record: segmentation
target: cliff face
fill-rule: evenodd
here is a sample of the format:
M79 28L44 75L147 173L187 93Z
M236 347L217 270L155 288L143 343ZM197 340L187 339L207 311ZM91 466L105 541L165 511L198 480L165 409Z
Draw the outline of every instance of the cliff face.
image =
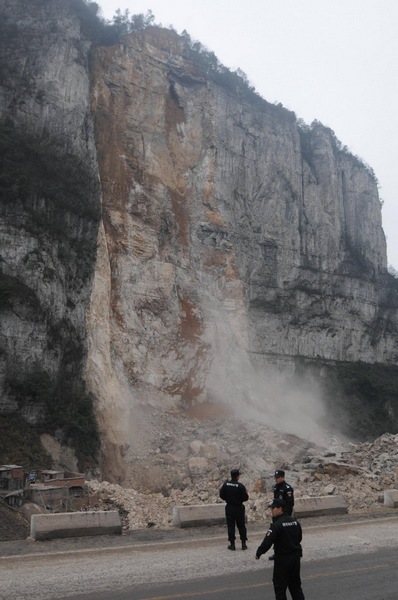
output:
M398 357L397 300L386 273L386 248L376 183L371 172L341 148L333 133L322 125L301 129L294 115L207 74L183 38L170 31L152 28L126 36L119 44L93 49L89 81L88 43L83 42L78 20L66 2L36 2L39 13L30 10L31 2L0 2L6 26L13 28L13 47L2 47L2 57L8 69L0 91L0 118L10 118L15 127L31 132L40 140L55 139L57 149L76 159L90 184L77 208L75 198L65 199L59 237L48 232L57 210L37 189L11 204L4 198L1 251L3 276L17 278L37 300L40 311L34 311L26 299L19 315L10 302L2 308L1 332L3 387L2 411L17 408L9 382L11 363L26 373L38 359L50 373L73 372L92 395L101 432L103 473L111 479L123 478L123 455L134 438L141 438L139 414L148 406L161 407L189 406L196 402L237 404L244 394L242 378L277 371L292 374L298 358L314 362L339 361L394 364ZM78 343L81 358L65 359L65 338L55 344L50 331L61 324ZM49 221L33 232L26 223L50 210ZM99 199L97 176L102 188L102 214L99 225L96 217ZM67 259L60 258L60 243L67 237ZM73 250L75 242L88 244L88 252Z
M187 57L182 38L165 31L153 29L125 38L122 45L97 51L93 72L93 110L102 185L104 234L99 241L103 256L109 255L97 277L108 282L102 297L109 297L109 319L106 330L97 318L90 321L90 335L97 337L107 331L107 344L92 343L92 364L105 363L114 377L96 378L96 396L108 400L112 393L102 385L108 384L125 409L115 411L122 416L134 402L213 400L219 396L225 403L243 374L254 364L263 369L272 364L292 372L295 357L344 361L391 362L397 357L396 308L387 306L383 276L386 270L386 249L376 184L371 174L353 157L339 150L332 133L321 125L301 134L291 113L268 104L256 105L205 77L200 68Z
M1 414L17 413L43 431L59 432L62 441L79 445L79 420L90 419L90 408L82 377L86 351L86 316L96 259L96 241L100 211L100 192L89 100L88 43L82 39L79 19L65 2L22 1L12 2L1 0L0 5L0 120L1 160L0 213L0 362ZM94 430L90 452L96 446Z

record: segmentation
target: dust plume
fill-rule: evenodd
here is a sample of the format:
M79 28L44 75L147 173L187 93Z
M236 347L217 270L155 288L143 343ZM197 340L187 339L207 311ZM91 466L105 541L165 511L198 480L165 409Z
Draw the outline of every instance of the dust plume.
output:
M209 400L226 406L238 416L247 420L253 420L281 432L293 434L312 442L325 445L333 434L327 431L327 416L326 409L319 386L314 379L308 379L280 370L275 366L262 362L265 357L251 354L244 346L245 338L234 322L237 314L229 315L212 307L211 325L206 334L211 337L214 356L207 380L207 391Z

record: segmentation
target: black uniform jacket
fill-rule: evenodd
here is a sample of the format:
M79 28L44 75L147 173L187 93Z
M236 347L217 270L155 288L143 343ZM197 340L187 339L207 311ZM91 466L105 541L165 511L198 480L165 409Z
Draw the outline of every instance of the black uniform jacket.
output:
M302 552L301 542L302 538L302 531L300 523L295 519L284 512L281 516L274 518L265 536L263 541L256 551L256 556L259 557L268 551L273 544L274 546L275 558L296 552L301 556Z
M249 497L245 486L241 483L235 480L227 481L222 485L219 493L221 498L226 501L227 505L232 507L243 506L243 502L247 501Z
M284 481L282 483L276 484L273 489L274 499L283 499L286 503L288 507L288 511L291 515L293 509L294 503L294 490L291 485L290 485Z

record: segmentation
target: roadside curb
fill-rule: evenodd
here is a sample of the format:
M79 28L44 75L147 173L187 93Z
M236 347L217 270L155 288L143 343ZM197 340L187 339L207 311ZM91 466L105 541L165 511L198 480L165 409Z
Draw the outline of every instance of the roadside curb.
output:
M219 528L213 535L204 535L208 532L196 530L193 535L181 537L177 539L167 539L167 533L173 536L174 530L161 530L166 539L136 539L133 532L118 538L117 544L112 537L112 545L110 545L108 536L99 536L95 538L78 538L75 544L81 547L59 549L60 545L66 542L65 540L38 542L29 539L20 541L20 548L18 553L9 553L6 549L11 549L10 542L0 542L0 563L41 558L51 559L66 556L105 554L154 552L165 551L185 547L224 545L228 542L225 528ZM398 520L398 512L386 514L352 516L332 522L321 522L310 524L304 519L300 520L304 531L313 532L368 525L374 521L381 522ZM249 546L255 548L262 539L270 522L248 524Z

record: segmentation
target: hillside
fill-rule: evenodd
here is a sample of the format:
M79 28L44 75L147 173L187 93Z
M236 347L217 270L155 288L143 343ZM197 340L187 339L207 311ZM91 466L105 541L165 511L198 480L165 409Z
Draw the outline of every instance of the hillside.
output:
M30 525L21 513L8 507L5 503L0 500L0 542L21 539L26 539L30 533Z

